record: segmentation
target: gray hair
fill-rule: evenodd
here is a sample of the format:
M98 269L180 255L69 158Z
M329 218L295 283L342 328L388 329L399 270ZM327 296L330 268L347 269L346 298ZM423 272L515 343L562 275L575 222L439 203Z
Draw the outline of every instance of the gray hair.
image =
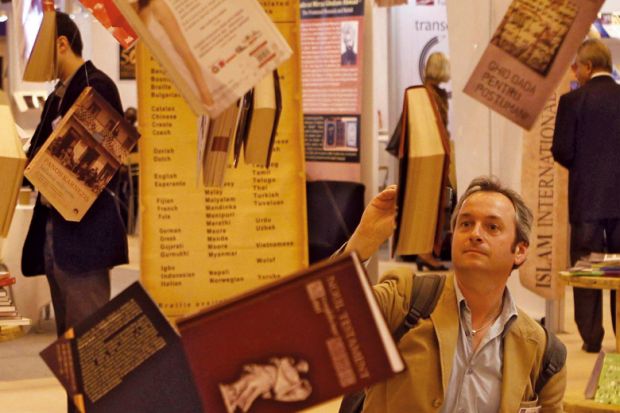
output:
M588 39L581 44L577 52L577 59L579 62L584 64L590 62L593 69L603 70L610 73L613 72L612 59L609 48L599 39Z
M495 177L491 176L482 176L476 178L471 182L466 191L459 200L451 217L451 230L454 231L457 217L463 204L468 197L477 192L494 192L499 193L507 197L511 202L515 209L516 236L513 245L513 249L518 244L522 242L529 246L530 236L533 218L532 212L523 199L517 192L502 185L500 181Z

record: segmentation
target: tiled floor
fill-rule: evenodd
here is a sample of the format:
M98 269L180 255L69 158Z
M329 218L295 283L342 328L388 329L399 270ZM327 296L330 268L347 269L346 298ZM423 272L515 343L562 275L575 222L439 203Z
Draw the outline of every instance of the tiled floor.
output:
M54 339L54 333L36 334L32 332L26 336L9 342L0 343L0 413L60 413L66 411L66 403L65 394L56 380L46 368L38 356L38 352ZM587 354L580 350L581 342L576 332L576 328L572 320L572 297L571 290L567 288L566 307L566 327L568 331L560 335L561 340L568 346L568 388L567 395L578 396L582 394L596 356L595 354ZM615 344L608 310L604 314L606 333L604 344L604 351L614 351ZM335 400L308 411L314 413L335 413L338 409L339 401ZM605 308L609 309L608 294L605 294Z

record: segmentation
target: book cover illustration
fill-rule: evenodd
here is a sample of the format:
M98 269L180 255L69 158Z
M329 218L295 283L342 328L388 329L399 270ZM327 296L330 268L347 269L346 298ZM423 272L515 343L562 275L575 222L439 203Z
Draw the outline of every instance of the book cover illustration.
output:
M291 56L291 49L257 0L206 0L198 2L189 2L166 0L153 0L134 2L127 0L113 0L122 14L162 66L179 91L197 115L206 114L214 118L235 102L263 78ZM174 91L161 91L170 94Z
M565 75L579 46L584 39L605 0L513 0L465 86L464 92L489 108L527 130L532 128L552 93Z
M228 413L249 412L256 413L297 411L349 392L355 391L403 370L404 366L376 302L362 266L356 255L348 255L320 264L228 301L177 321L183 343L205 410L212 413Z
M133 46L138 39L137 35L115 5L112 0L80 0L80 2L114 37L123 48L127 49Z
M80 221L121 165L125 163L130 152L139 137L137 130L131 125L92 88L87 86L25 170L26 176L67 221Z
M202 409L178 335L140 284L136 281L93 315L70 329L61 337L41 352L41 357L59 380L80 412L172 412L195 413Z
M513 56L533 70L544 76L548 71L577 14L578 7L576 1L572 0L565 1L549 0L514 0L490 42Z

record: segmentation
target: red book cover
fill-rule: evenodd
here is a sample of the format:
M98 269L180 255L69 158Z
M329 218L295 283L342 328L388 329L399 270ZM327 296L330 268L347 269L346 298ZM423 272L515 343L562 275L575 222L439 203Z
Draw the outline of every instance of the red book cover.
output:
M183 344L205 411L211 413L233 413L237 412L270 413L297 411L346 393L355 391L388 378L405 367L383 318L362 265L356 255L352 254L319 264L263 287L177 321Z
M112 0L79 0L92 14L116 39L120 43L122 47L126 49L132 46L138 40L138 36L118 9Z
M16 283L16 278L14 277L10 277L6 278L0 279L0 287L7 286L11 285Z

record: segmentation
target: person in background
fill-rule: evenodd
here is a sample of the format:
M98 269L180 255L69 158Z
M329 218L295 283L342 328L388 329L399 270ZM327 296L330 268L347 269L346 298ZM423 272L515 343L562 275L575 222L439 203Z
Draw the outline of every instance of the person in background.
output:
M596 38L584 41L579 48L572 69L580 85L578 89L561 96L559 103L551 152L556 162L567 168L569 173L569 185L568 204L571 229L570 247L571 265L575 264L580 258L588 258L591 252L620 253L620 87L611 76L613 68L611 54L606 45ZM602 322L602 294L601 290L574 287L574 318L583 341L583 351L596 353L600 351L604 333ZM611 303L612 325L616 328L615 290L611 290Z
M96 311L110 300L110 268L128 262L128 252L127 241L116 195L118 178L116 174L79 223L66 221L39 193L34 209L33 215L23 248L22 257L22 272L25 276L46 275L50 289L58 336ZM57 35L55 44L56 50L58 83L46 100L39 123L31 140L31 144L27 154L29 161L33 158L48 138L57 122L67 113L83 90L88 86L93 87L118 113L123 113L119 93L113 81L90 62L82 58L82 40L77 25L66 13L56 12ZM68 412L76 411L72 401L68 400Z
M456 206L451 223L454 233L452 245L453 274L448 275L443 291L430 318L421 321L404 335L397 345L409 369L388 380L367 388L363 412L397 412L436 413L467 412L486 413L532 411L547 413L563 411L563 398L566 385L566 367L562 366L537 392L536 388L547 343L547 336L542 327L516 306L506 285L509 275L526 260L533 215L519 194L490 177L480 177L472 181ZM389 187L374 198L364 212L359 224L343 251L356 251L362 260L369 258L394 230L396 187ZM392 332L401 323L410 307L413 273L408 267L389 270L374 287L374 295Z

